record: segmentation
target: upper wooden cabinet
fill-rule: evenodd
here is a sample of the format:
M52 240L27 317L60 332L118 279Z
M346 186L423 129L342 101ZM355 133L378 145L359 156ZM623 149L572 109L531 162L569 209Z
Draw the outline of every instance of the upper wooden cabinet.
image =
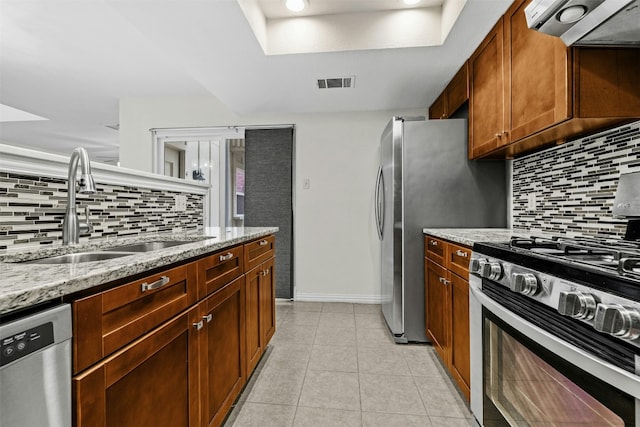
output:
M526 24L524 9L531 0L517 0L497 23L469 60L469 158L509 158L550 144L640 117L640 80L636 78L640 72L640 48L567 48L560 39L529 29Z
M454 76L445 89L429 108L429 119L444 119L448 118L453 114L468 100L469 96L468 62L465 62L458 72Z

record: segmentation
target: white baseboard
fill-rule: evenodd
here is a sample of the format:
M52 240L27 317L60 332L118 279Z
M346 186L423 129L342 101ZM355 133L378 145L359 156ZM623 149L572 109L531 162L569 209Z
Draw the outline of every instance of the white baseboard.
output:
M359 295L337 294L325 294L303 293L297 292L294 299L296 301L319 302L345 302L350 303L373 304L381 304L382 300L381 295Z

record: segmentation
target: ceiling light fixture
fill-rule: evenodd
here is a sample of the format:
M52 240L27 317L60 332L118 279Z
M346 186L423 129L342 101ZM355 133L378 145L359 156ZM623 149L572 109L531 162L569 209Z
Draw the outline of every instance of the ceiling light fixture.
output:
M403 0L404 4L409 5L409 6L414 5L420 2L420 0Z
M308 0L286 0L285 5L290 11L295 12L299 12L303 10L307 7L308 3Z

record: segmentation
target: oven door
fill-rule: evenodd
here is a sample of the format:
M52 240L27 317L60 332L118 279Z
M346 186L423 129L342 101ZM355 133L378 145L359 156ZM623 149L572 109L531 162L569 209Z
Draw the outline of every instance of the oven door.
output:
M472 275L470 281L471 375L471 408L477 422L484 427L503 426L619 426L640 427L640 357L634 355L636 375L590 354L572 345L522 318L482 292L482 279Z

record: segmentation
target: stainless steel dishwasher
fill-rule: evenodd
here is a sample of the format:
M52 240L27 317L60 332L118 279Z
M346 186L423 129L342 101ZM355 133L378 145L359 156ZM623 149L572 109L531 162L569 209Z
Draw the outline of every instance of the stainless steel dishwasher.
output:
M71 344L72 330L70 305L65 304L0 325L0 427L72 427L71 405Z

